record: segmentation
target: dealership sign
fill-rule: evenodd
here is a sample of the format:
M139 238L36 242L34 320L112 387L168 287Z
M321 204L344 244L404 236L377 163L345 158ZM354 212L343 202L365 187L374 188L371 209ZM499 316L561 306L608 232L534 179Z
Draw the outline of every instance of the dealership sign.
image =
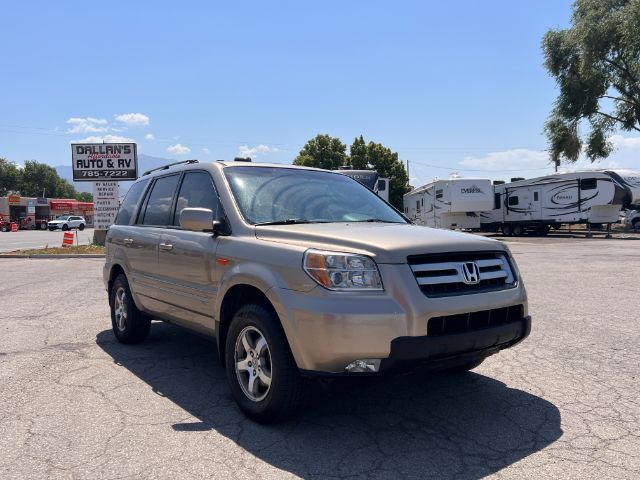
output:
M135 143L115 143L85 144L75 143L71 145L72 151L73 181L110 181L137 180L137 149Z
M110 182L96 182L93 184L94 214L94 226L96 230L107 230L110 226L114 224L116 215L119 209L118 188L117 182L108 181Z

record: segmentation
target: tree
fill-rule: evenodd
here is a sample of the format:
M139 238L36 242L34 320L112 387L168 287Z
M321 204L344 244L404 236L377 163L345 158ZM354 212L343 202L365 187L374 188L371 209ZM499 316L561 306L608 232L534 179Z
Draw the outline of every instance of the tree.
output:
M81 202L93 202L93 197L92 193L86 192L77 192L75 196L74 197L75 199Z
M561 161L576 162L585 144L585 153L591 161L608 156L614 149L609 137L615 130L640 131L640 0L576 0L573 9L571 28L547 31L542 43L546 67L559 86L560 92L545 127L550 149L551 160L559 165ZM580 133L580 127L585 124L589 126L584 141Z
M65 180L59 177L55 169L48 165L31 160L25 162L23 169L21 171L18 184L21 195L28 197L37 197L42 195L53 198L74 198L77 193L74 187Z
M5 196L14 191L18 190L18 186L20 174L20 171L15 163L4 158L0 158L0 196Z
M354 169L371 169L376 170L381 177L389 178L389 202L401 212L403 209L403 195L410 190L408 174L403 163L399 158L397 153L379 143L371 142L365 145L364 138L361 136L355 139L350 149L350 162Z
M338 139L325 134L318 134L316 137L308 141L294 160L295 165L307 166L332 170L336 169L347 164L346 146Z

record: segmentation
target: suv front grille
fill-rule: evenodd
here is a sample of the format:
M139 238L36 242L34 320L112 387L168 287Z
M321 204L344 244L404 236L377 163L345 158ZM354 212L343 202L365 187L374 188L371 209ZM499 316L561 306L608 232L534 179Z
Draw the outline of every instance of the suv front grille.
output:
M478 293L488 291L501 290L515 286L515 278L505 252L470 252L468 253L453 253L418 255L409 256L407 260L422 292L429 297L437 297Z
M468 332L490 327L504 324L519 320L523 318L523 305L512 306L489 310L480 311L446 316L436 317L429 319L427 326L427 334L430 336L438 336L451 334Z

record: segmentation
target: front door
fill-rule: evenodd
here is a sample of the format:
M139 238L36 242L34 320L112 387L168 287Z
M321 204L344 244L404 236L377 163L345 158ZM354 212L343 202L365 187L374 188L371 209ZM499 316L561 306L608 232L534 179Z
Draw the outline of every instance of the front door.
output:
M168 316L177 322L206 333L214 333L214 307L218 286L216 272L216 251L219 240L210 232L198 232L185 230L180 227L180 212L185 208L208 208L214 212L214 219L219 217L219 202L213 182L209 173L204 171L189 171L184 175L177 197L175 209L170 226L162 234L159 245L159 280L168 287L165 293L165 301L173 306L167 312Z

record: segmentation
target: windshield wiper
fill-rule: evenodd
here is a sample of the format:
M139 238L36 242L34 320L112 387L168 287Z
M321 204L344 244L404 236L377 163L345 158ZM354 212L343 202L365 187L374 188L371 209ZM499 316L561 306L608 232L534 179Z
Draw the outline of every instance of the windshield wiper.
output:
M323 223L321 222L314 222L309 220L303 219L290 218L290 219L281 220L265 222L254 224L257 226L280 225L300 224L317 223Z
M388 220L381 219L377 218L371 218L364 220L360 220L352 221L352 223L355 222L366 222L373 223L371 222L382 223L403 223L403 222Z

